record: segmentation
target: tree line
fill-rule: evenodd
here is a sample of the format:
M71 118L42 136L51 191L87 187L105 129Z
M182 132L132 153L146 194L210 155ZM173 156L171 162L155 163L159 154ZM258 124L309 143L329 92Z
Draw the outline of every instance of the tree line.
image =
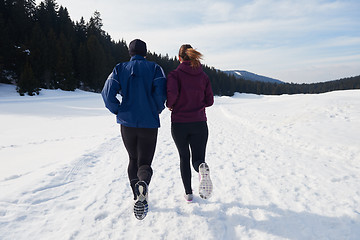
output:
M104 31L100 12L95 11L92 17L86 22L83 17L77 22L72 21L66 7L60 6L53 0L46 0L37 5L34 0L0 0L0 82L7 83L15 82L20 95L29 94L29 95L38 94L41 88L50 89L74 90L77 88L89 91L100 92L107 77L117 63L126 61L130 59L126 42L122 40L114 41L109 34ZM204 71L208 74L215 95L226 95L230 96L237 92L260 94L275 94L318 93L336 90L360 88L360 76L322 83L310 84L301 84L285 83L281 84L249 81L231 76L217 69L204 65ZM158 63L164 70L166 74L175 69L180 64L176 57L163 56L155 53L148 52L147 59Z
M235 92L244 93L249 93L261 95L271 95L294 94L316 94L339 90L360 89L360 76L351 77L334 80L330 81L306 84L304 83L300 84L296 83L276 83L253 81L229 77L217 74L217 79L222 79L222 81L212 81L214 91L217 95L221 95L232 96ZM207 71L216 71L218 70L212 69L204 69Z

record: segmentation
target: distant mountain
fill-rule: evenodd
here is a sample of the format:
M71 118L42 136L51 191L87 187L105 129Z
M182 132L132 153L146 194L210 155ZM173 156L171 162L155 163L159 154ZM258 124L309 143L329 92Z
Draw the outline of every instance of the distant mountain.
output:
M247 71L239 70L231 70L227 71L222 71L230 75L247 80L264 82L279 83L285 83L279 80L263 76L252 73Z

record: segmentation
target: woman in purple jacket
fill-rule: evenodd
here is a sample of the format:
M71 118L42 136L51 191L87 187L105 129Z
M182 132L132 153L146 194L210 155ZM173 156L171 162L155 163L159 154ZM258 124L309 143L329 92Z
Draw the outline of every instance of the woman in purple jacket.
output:
M180 171L185 190L185 199L191 203L193 196L191 181L190 150L191 148L192 164L193 168L198 172L200 177L199 190L200 197L206 199L210 197L213 188L209 173L209 167L205 162L205 156L208 133L207 119L205 109L213 104L213 94L210 82L208 77L204 72L201 66L200 59L202 59L202 54L195 50L188 44L180 46L179 55L180 64L177 69L169 73L167 83L167 106L171 112L171 128L172 136L179 152L180 160Z

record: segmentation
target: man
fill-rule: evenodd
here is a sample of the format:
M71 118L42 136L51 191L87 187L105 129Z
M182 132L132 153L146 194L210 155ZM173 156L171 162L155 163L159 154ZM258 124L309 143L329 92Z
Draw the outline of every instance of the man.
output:
M158 129L160 125L159 115L165 107L164 106L166 98L166 78L162 69L158 64L145 60L147 50L146 43L139 39L135 39L129 43L129 53L131 57L129 62L117 64L105 83L102 94L105 105L111 112L117 116L117 121L121 126L121 133L124 144L129 156L128 175L135 201L134 208L135 217L140 220L144 219L148 210L148 188L153 172L151 165L155 151L157 139ZM121 96L121 102L115 97L119 92Z

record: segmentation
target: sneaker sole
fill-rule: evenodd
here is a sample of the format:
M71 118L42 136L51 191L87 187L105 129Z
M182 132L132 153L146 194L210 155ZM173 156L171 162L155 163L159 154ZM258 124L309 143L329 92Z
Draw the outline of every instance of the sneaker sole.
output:
M201 198L206 199L210 198L212 194L213 187L212 182L210 178L210 172L209 167L206 163L202 163L199 167L200 180L199 189L199 194Z
M142 202L140 201L135 202L134 207L134 214L137 220L142 220L146 217L148 210L148 204L146 200Z
M135 192L137 196L137 199L135 203L134 204L134 213L135 217L139 220L143 220L146 216L148 212L147 192L148 191L147 186L148 185L144 182L140 182L135 185Z

